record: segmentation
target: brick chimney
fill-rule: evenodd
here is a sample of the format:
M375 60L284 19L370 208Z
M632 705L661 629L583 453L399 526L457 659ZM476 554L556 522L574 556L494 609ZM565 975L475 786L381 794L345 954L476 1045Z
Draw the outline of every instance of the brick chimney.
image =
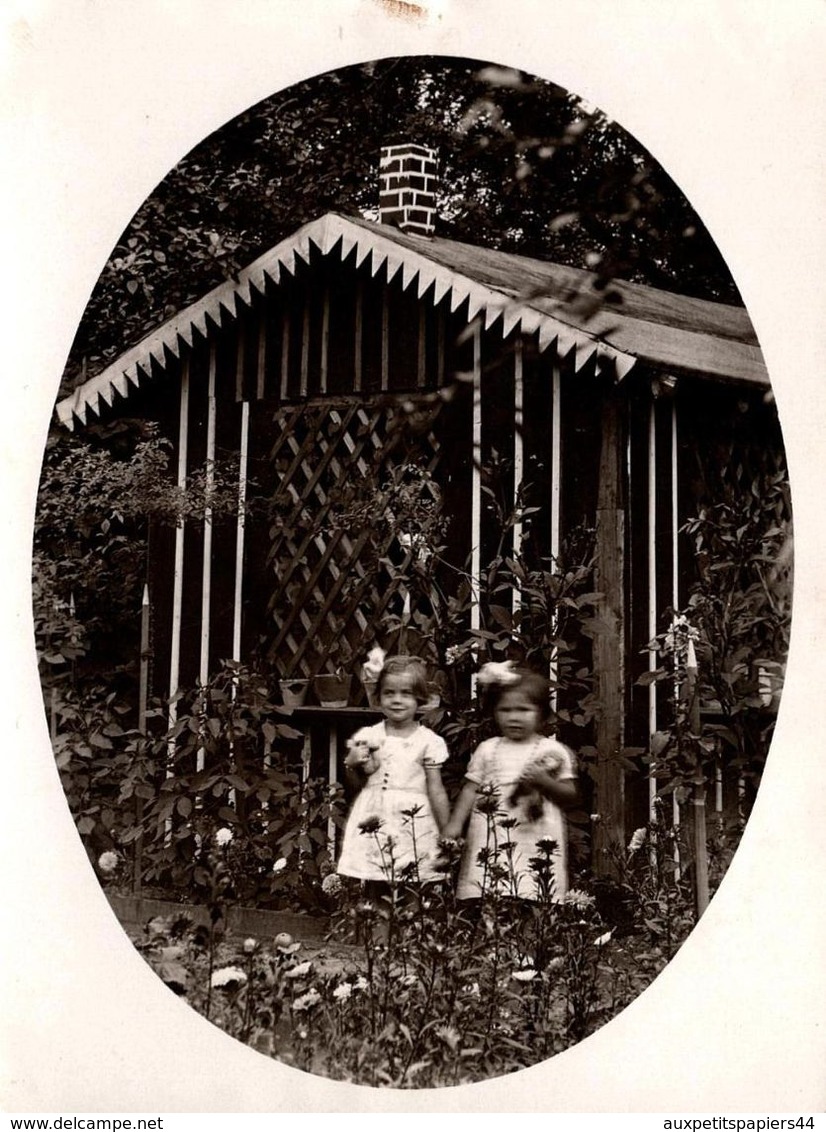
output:
M418 144L404 143L383 146L380 153L379 176L380 189L379 210L381 223L394 225L407 232L425 236L433 236L436 212L437 150Z

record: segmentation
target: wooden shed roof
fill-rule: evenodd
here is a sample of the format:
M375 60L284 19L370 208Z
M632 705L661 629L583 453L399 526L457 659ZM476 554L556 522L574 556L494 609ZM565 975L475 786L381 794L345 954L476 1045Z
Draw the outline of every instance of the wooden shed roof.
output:
M537 334L541 351L554 344L561 357L573 352L577 369L594 355L613 366L621 379L639 359L669 372L697 374L723 380L768 386L768 374L746 309L683 296L638 284L613 280L610 288L621 300L607 304L595 286L596 276L588 271L437 237L422 237L362 219L330 213L300 228L245 268L236 280L227 280L165 322L57 404L57 418L71 430L76 417L85 424L87 411L99 412L101 400L111 406L116 392L124 398L150 374L153 364L163 367L180 353L182 341L191 346L193 331L208 334L208 320L219 326L252 302L253 291L263 293L268 281L277 285L284 271L294 274L296 259L309 262L313 246L324 256L337 250L343 259L354 252L357 266L369 259L373 275L386 266L388 280L400 275L404 289L415 286L418 296L436 304L448 296L453 312L467 300L467 321L481 316L487 329L498 323L504 336L516 329Z

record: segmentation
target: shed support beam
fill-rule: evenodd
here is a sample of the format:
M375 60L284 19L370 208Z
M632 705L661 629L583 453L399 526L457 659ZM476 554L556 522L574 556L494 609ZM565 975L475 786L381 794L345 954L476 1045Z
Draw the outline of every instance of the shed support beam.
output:
M596 805L601 818L594 829L594 869L603 874L611 870L612 850L625 844L624 811L624 773L621 757L623 742L624 659L623 650L625 611L624 593L625 541L623 486L624 420L622 402L618 391L612 385L603 392L601 415L601 441L597 509L596 544L596 590L602 594L598 608L598 629L594 641L594 665L597 697L600 706L596 721Z

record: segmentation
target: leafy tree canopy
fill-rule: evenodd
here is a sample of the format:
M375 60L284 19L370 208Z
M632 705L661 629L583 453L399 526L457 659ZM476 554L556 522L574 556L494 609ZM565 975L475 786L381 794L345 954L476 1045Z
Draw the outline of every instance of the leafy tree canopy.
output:
M438 147L441 168L439 235L596 270L605 279L616 276L706 298L738 302L737 291L716 246L683 195L654 159L603 113L550 82L478 61L417 56L381 60L322 74L265 99L205 139L172 169L131 220L104 268L76 335L64 379L64 390L97 371L145 333L311 219L329 210L376 217L378 152L382 144L409 140Z

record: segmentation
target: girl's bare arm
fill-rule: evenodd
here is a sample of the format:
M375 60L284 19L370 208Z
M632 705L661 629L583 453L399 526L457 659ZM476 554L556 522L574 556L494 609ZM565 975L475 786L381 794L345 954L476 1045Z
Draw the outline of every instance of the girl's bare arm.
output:
M478 787L476 783L466 779L463 787L456 802L452 813L443 831L445 838L457 838L461 835L475 804L478 791Z
M441 769L437 766L433 767L425 766L426 785L429 801L440 832L442 832L448 821L450 810L449 802L441 775Z

